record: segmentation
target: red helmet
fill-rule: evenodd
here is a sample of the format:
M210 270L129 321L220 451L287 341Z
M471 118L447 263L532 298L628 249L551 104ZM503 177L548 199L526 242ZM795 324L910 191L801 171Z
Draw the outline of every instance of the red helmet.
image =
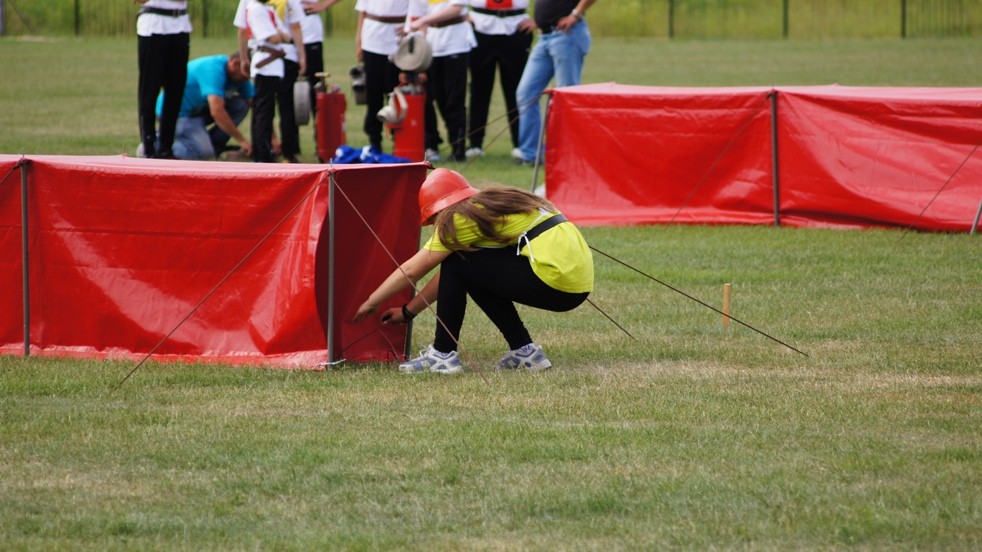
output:
M432 217L440 211L477 194L479 190L471 186L463 176L457 172L446 168L439 168L432 171L424 181L418 192L418 200L421 217L421 225L427 225Z

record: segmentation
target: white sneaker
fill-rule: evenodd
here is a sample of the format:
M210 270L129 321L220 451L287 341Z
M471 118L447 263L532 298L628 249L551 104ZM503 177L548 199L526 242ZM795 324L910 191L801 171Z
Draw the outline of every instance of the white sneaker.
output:
M414 374L428 371L448 375L461 373L464 369L460 361L459 353L455 350L448 353L443 353L436 350L431 345L419 353L419 357L400 364L399 367L400 372L408 374Z
M424 159L429 162L439 162L441 158L438 150L429 148L424 151Z
M534 164L534 160L530 160L525 158L523 154L521 149L516 147L517 148L512 149L510 155L514 159L516 164L525 165L530 165Z
M473 147L466 150L465 155L467 159L470 159L478 157L482 157L486 154L483 149L479 147Z
M525 370L533 372L543 371L553 367L550 360L545 355L541 346L531 343L508 353L498 361L495 368L501 370Z
M145 148L143 143L140 143L137 147L135 151L135 154L137 158L146 158L145 152Z

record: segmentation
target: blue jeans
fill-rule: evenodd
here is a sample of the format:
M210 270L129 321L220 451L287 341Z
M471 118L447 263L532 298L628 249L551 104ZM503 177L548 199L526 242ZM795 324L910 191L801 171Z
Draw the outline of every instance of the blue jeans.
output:
M556 87L572 86L580 83L584 59L590 48L591 38L588 26L584 20L571 27L568 33L557 31L541 35L530 55L517 88L516 97L520 114L519 123L519 148L524 159L530 161L535 158L542 124L542 117L539 99L554 76L556 80Z
M231 137L215 125L210 115L206 114L199 116L183 116L178 119L173 147L173 153L178 159L193 160L206 160L214 158L220 149L224 147ZM243 121L249 110L248 102L240 96L234 96L226 99L224 107L237 127Z

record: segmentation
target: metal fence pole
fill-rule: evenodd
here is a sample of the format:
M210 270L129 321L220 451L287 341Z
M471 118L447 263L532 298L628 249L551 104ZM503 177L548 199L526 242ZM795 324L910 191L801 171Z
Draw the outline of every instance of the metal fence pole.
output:
M30 356L30 306L29 277L30 273L29 266L29 240L28 217L28 160L22 159L18 164L21 174L21 188L22 264L23 318L24 356Z
M775 227L780 227L780 179L779 174L780 170L778 146L778 113L777 92L773 91L769 94L771 103L771 119L772 141L772 171L774 222Z
M908 34L908 4L907 0L901 0L901 38L907 38Z
M782 35L786 40L789 36L789 0L783 0L782 7Z
M329 243L328 250L328 281L327 338L326 342L328 367L332 366L337 362L334 337L335 327L335 312L336 304L334 299L335 295L335 256L336 242L335 221L336 217L335 194L337 183L335 173L332 168L329 175L329 190L328 199L329 203L328 218Z
M201 2L202 18L202 37L205 38L208 36L208 8L210 2L206 1Z
M544 164L544 154L543 149L544 140L551 102L551 94L547 94L546 105L538 138L531 188L531 190L534 194L537 186L540 167Z
M675 5L674 0L668 0L668 38L670 39L674 38L674 23Z

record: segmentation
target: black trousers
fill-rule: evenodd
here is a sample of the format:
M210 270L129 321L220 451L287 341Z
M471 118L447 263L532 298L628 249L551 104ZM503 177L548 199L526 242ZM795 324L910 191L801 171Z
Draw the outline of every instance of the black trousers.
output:
M279 124L281 143L281 153L284 158L294 157L300 153L299 130L296 121L294 98L294 85L299 75L299 63L284 59L284 77L278 81L276 93L276 101L279 113Z
M385 96L390 93L399 83L399 70L385 55L363 52L363 58L365 77L366 101L366 113L363 126L365 132L369 139L370 145L382 152L383 123L378 120L377 113L385 104Z
M463 161L466 148L466 108L467 70L469 62L469 53L463 53L446 56L434 57L431 65L427 72L427 96L424 125L425 129L425 148L430 149L438 149L441 142L436 117L437 108L446 126L448 140L451 146L451 156Z
M438 321L433 345L436 350L443 352L456 351L465 314L468 294L504 336L510 349L516 349L533 342L515 307L517 303L555 312L564 312L574 309L587 299L588 293L567 293L552 288L540 280L532 270L529 258L517 254L514 246L497 249L479 249L473 252L453 253L441 263L437 308L437 315L443 324Z
M273 162L272 143L272 135L275 112L277 91L281 78L258 75L254 77L255 95L253 99L253 111L251 125L251 131L253 146L253 160L257 162Z
M500 83L506 106L512 146L517 147L519 143L519 132L518 109L516 98L516 90L528 58L533 38L533 33L517 32L511 35L491 35L476 33L478 46L470 52L470 70L471 76L470 93L469 142L472 147L482 148L487 126L489 109L497 69L500 75Z
M190 46L190 35L186 33L165 35L138 36L138 116L142 143L146 157L153 157L157 152L154 145L157 140L156 121L156 103L159 92L163 89L165 97L160 120L160 131L159 142L161 151L170 152L173 144L178 117L186 83Z
M315 74L324 71L323 42L317 42L315 43L305 43L304 45L306 56L306 69L305 77L310 86L310 101L312 125L315 145L316 143L317 135L316 114L317 110L316 93L315 86L320 80Z

